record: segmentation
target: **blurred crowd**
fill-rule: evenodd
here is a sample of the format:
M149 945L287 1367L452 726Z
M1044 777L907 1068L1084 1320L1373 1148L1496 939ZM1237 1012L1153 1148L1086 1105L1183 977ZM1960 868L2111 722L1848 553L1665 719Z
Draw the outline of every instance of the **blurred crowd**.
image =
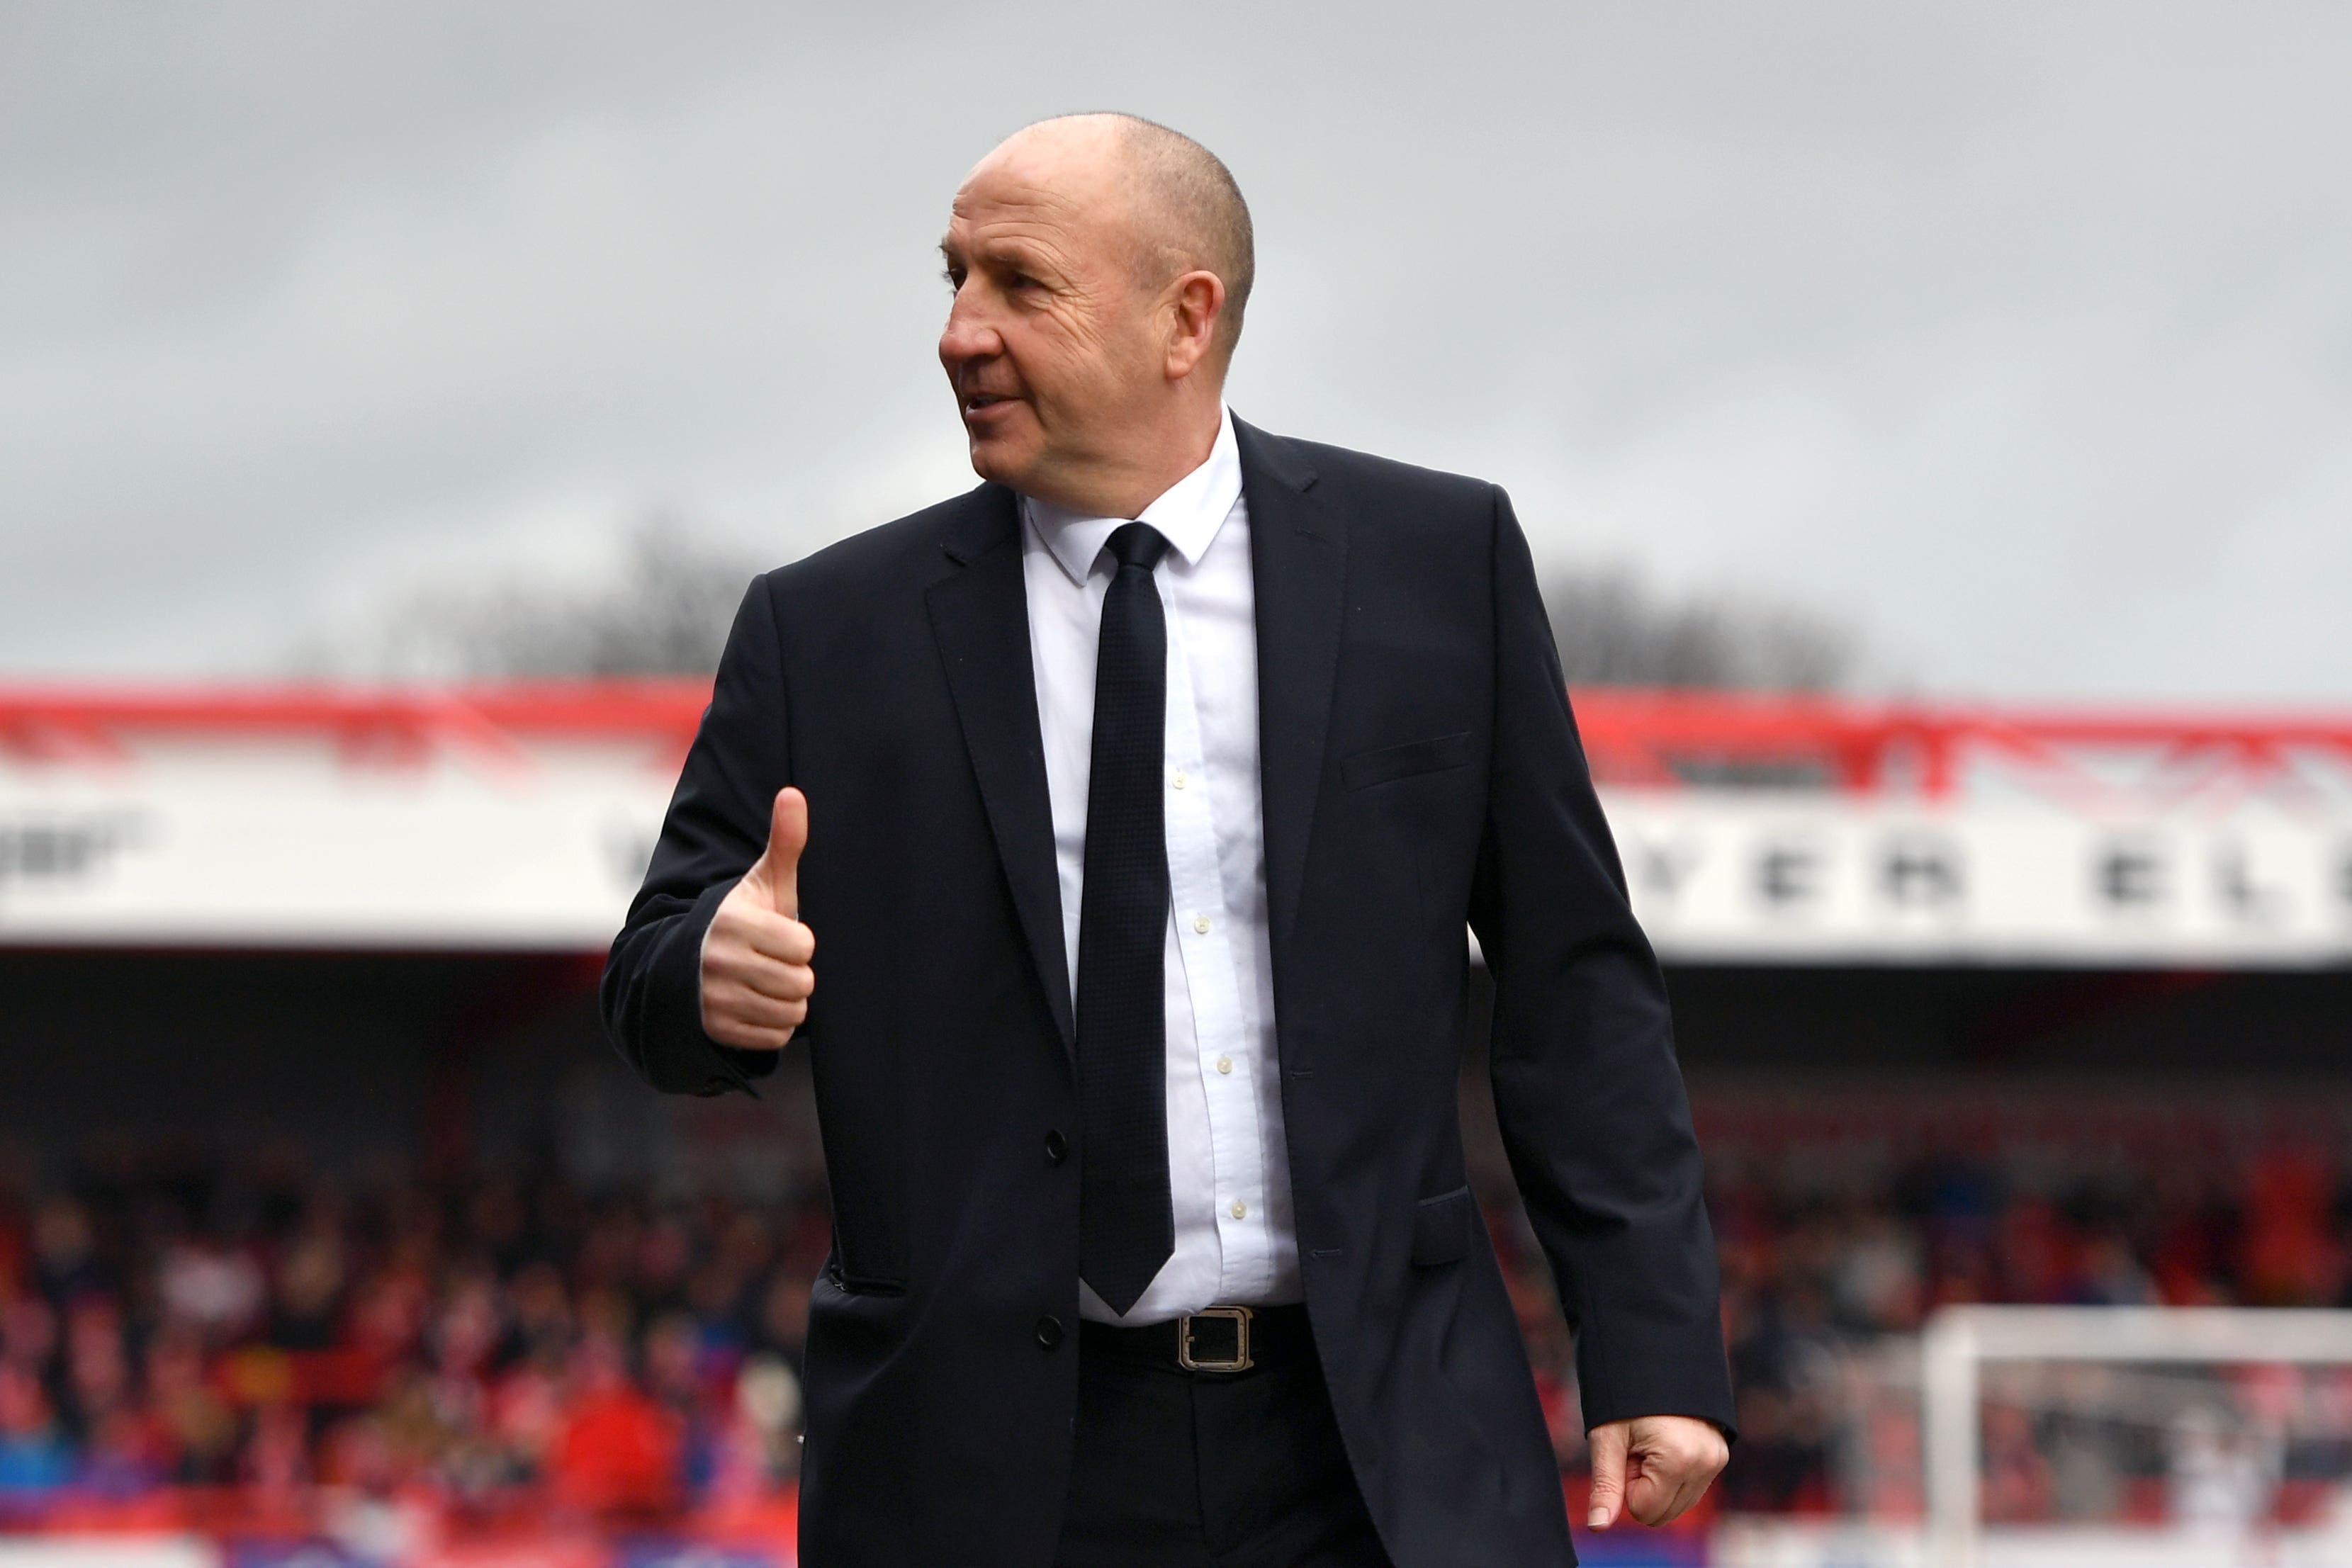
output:
M214 1163L125 1156L0 1197L0 1511L59 1496L124 1500L166 1487L235 1487L290 1497L318 1483L386 1496L423 1486L444 1500L491 1501L520 1488L596 1517L663 1517L698 1501L773 1493L793 1479L808 1289L828 1245L822 1194L757 1207L717 1196L662 1204L636 1192L586 1194L555 1176L327 1182Z
M292 1160L194 1159L120 1148L108 1157L0 1174L0 1518L66 1497L123 1500L173 1487L234 1487L268 1497L323 1485L385 1495L419 1487L459 1505L525 1490L591 1515L652 1518L728 1499L774 1496L793 1481L808 1290L829 1243L824 1195L815 1186L756 1203L724 1195L585 1190L551 1173L318 1179ZM1893 1102L1821 1113L1734 1095L1699 1105L1743 1432L1718 1498L1731 1511L1916 1511L1916 1406L1898 1380L1882 1411L1855 1397L1854 1367L1916 1330L1936 1305L1955 1301L2342 1303L2347 1298L2347 1207L2332 1145L2314 1127L2225 1124L2176 1107L2104 1132L2077 1112L1969 1113L1948 1104ZM1498 1148L1474 1139L1474 1160L1566 1474L1584 1465L1570 1343Z

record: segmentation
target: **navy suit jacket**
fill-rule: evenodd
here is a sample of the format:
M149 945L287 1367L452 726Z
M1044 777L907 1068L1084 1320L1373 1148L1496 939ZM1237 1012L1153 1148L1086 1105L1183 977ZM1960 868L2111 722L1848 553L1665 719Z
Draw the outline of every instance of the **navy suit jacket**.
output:
M1307 1304L1349 1462L1398 1568L1572 1563L1560 1484L1510 1299L1466 1177L1455 1093L1465 1037L1468 923L1496 982L1492 1084L1508 1157L1576 1335L1585 1423L1676 1412L1731 1425L1714 1252L1664 988L1591 784L1526 543L1505 495L1491 485L1265 434L1236 421L1256 585L1264 821L1281 1091ZM1052 1560L1066 1487L1076 1394L1080 1118L1052 830L1033 679L1016 497L991 483L761 577L744 600L646 879L606 965L604 1013L622 1053L659 1090L709 1094L743 1086L776 1059L718 1046L698 1027L698 944L720 900L762 850L774 791L789 782L807 793L812 827L798 881L820 977L805 1029L835 1211L835 1247L814 1290L807 1346L801 1543L810 1565L1037 1565Z

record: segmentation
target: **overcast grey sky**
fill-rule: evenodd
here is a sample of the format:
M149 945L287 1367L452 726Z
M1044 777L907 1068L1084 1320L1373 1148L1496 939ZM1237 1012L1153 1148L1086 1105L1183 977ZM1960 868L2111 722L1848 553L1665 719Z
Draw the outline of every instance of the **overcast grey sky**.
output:
M933 343L947 302L933 248L960 174L1005 131L1051 111L1127 107L1196 134L1235 169L1259 225L1260 285L1229 397L1255 423L1503 482L1546 559L1633 562L1667 589L1765 593L1854 619L1891 678L1948 695L2352 702L2352 7L2157 4L1375 5L873 6L603 3L143 6L110 0L8 0L0 21L0 674L211 675L270 669L299 638L351 623L404 586L474 570L593 570L637 516L666 507L778 562L971 483Z

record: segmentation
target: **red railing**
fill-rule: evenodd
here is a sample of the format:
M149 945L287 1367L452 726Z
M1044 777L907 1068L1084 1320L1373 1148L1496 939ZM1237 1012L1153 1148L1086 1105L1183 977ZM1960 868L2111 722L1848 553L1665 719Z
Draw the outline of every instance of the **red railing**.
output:
M523 767L530 763L523 740L644 738L670 761L683 755L711 693L708 680L687 679L518 683L481 687L370 688L310 685L155 688L66 686L0 688L0 753L24 760L106 764L130 759L125 737L319 737L328 738L348 762L383 764L420 761L446 748Z
M1940 799L1959 790L1974 765L1993 766L2037 789L2076 798L2124 794L2171 802L2217 789L2314 787L2310 763L2331 763L2352 781L2352 716L2293 715L2260 716L2199 712L2015 706L1597 688L1573 694L1580 727L1596 779L1622 787L1671 787L1719 780L1804 783L1857 793L1915 793ZM2093 758L2122 766L2093 767Z
M2279 714L2016 706L1594 687L1572 695L1595 777L1623 789L1773 782L1864 793L1953 794L1979 763L2000 768L2042 788L2073 795L2126 792L2173 800L2215 790L2305 786L2315 760L2352 776L2352 714ZM325 736L350 762L398 765L449 750L528 767L530 740L643 738L656 765L673 766L690 740L710 691L706 680L670 679L520 683L475 687L375 689L321 685L169 687L48 686L0 689L0 753L23 760L100 764L128 760L127 736ZM2128 758L2127 777L2084 764L2094 755Z
M499 1547L530 1547L530 1562L603 1563L599 1544L616 1536L652 1536L709 1545L753 1549L772 1561L793 1562L798 1516L796 1488L657 1512L602 1511L566 1503L549 1487L511 1485L457 1500L435 1486L415 1485L376 1490L306 1483L294 1485L163 1485L130 1497L109 1497L69 1488L37 1499L20 1494L0 1510L0 1539L36 1533L68 1535L178 1535L232 1541L298 1541L331 1537L346 1529L354 1503L396 1510L416 1540L410 1556L495 1555Z

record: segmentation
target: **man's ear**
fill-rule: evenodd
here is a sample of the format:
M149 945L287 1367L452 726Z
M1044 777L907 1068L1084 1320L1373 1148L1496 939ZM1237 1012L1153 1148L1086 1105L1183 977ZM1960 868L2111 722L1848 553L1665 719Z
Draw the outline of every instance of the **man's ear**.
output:
M1215 273L1197 269L1180 276L1171 287L1169 298L1169 329L1165 372L1171 381L1183 380L1213 353L1218 325L1225 298L1225 287Z

